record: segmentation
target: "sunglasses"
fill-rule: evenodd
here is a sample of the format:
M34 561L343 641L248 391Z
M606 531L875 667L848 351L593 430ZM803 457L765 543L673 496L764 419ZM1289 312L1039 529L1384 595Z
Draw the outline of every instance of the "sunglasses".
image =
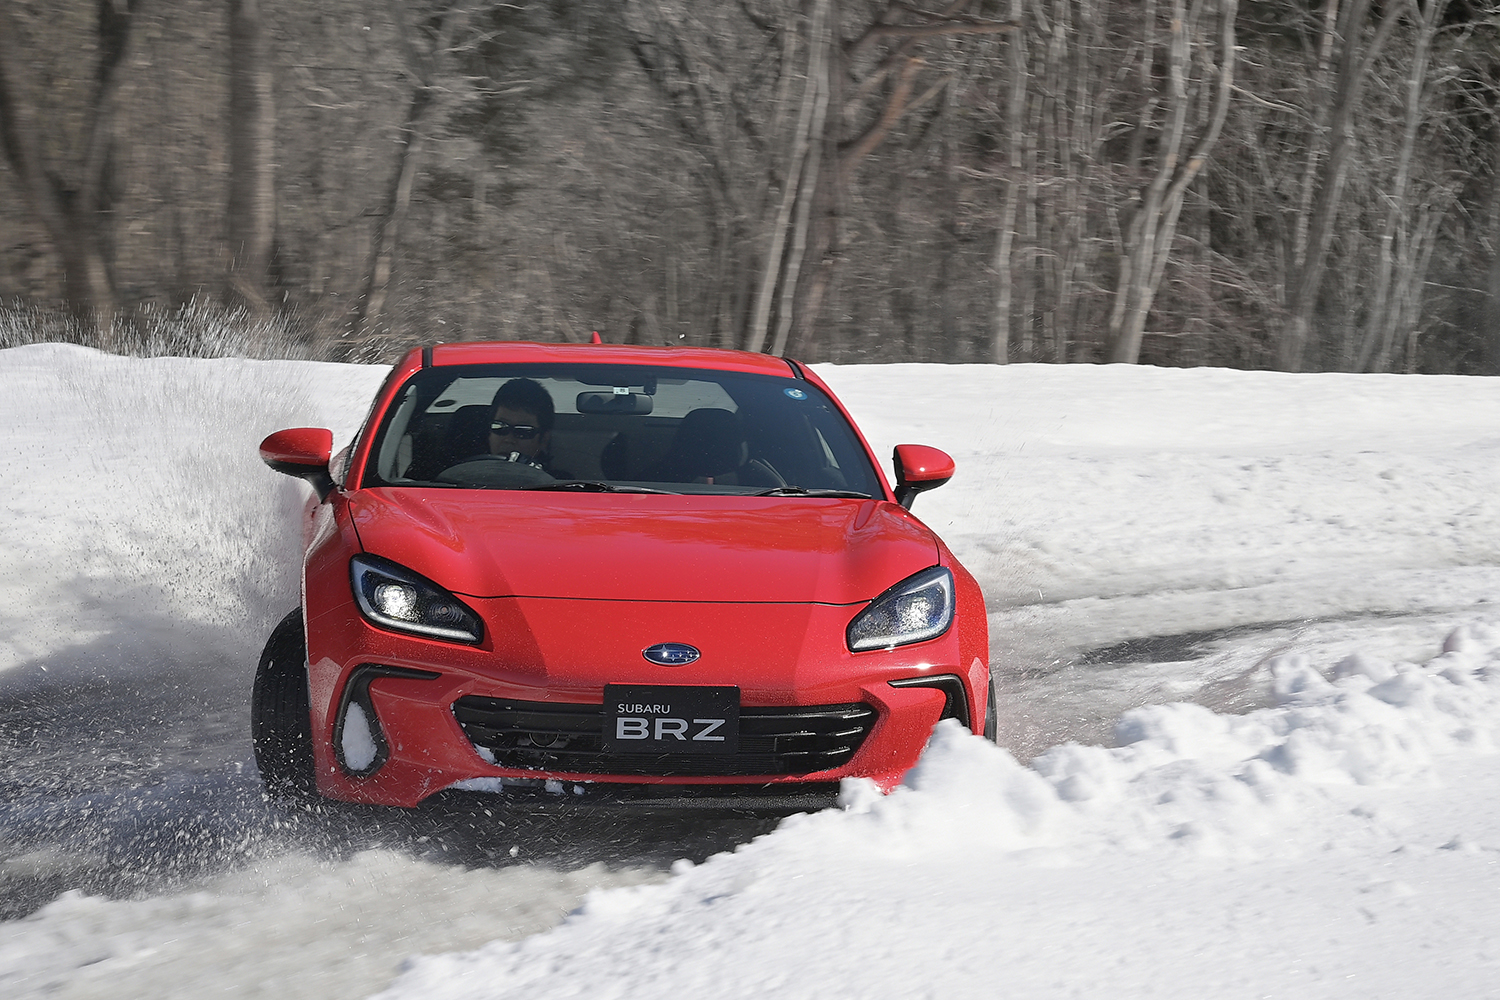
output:
M504 437L508 436L518 440L530 440L537 437L541 432L541 428L530 425L518 425L495 419L490 426L491 433Z

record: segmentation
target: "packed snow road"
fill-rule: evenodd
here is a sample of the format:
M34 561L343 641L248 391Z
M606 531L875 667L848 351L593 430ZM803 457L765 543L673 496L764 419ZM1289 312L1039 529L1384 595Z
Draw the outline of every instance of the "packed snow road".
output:
M1482 825L1430 845L1375 804L1320 824L1322 794L1300 786L1274 795L1260 766L1238 771L1244 753L1301 782L1296 761L1317 760L1319 781L1417 773L1445 752L1478 752L1495 736L1477 687L1453 708L1442 686L1487 677L1485 629L1500 620L1500 397L1481 379L1285 375L1136 368L893 366L822 369L882 453L906 440L949 450L959 475L916 505L985 586L999 683L1002 743L1035 770L939 740L911 789L874 804L851 788L848 809L789 825L730 857L701 861L772 828L769 821L520 817L481 801L407 813L290 815L265 806L249 754L247 699L256 654L274 622L294 604L299 487L258 462L254 445L271 429L312 424L347 438L383 370L311 363L116 359L65 345L0 350L0 458L14 471L0 497L0 992L7 996L366 996L396 982L395 995L445 996L481 959L420 960L396 980L409 957L520 940L573 918L513 953L495 944L482 979L497 993L548 988L539 970L596 993L592 957L627 953L635 925L658 933L638 985L600 957L598 975L612 974L620 996L680 988L690 981L687 950L706 927L720 940L724 976L766 986L762 937L795 955L827 947L908 996L882 921L904 920L904 940L942 951L944 922L1006 935L1015 947L986 952L987 983L1052 996L1192 935L1163 916L1132 942L1094 938L1086 906L1093 869L1072 855L1081 843L1119 880L1095 889L1104 912L1127 897L1148 908L1153 884L1210 828L1230 856L1256 856L1269 835L1295 866L1300 838L1380 815L1375 827L1336 843L1405 849L1407 859L1444 846L1456 863L1500 848ZM1223 934L1261 933L1263 964L1240 970L1245 987L1264 992L1295 945L1244 919L1256 905L1232 869L1192 855L1204 884L1239 908L1218 917ZM1080 787L1151 788L1086 822L1059 821L1040 785L1052 782L1067 803ZM1005 954L1045 955L1026 936L1090 939L1098 963L1006 964ZM1205 792L1258 778L1262 805L1251 823L1223 819ZM944 889L946 917L909 896L956 851L974 878ZM1031 897L1073 901L1025 923L975 894L1028 886ZM1365 899L1367 912L1404 917L1414 936L1434 941L1400 885ZM1358 727L1330 700L1379 683L1381 713L1362 708ZM1487 947L1458 912L1447 927L1479 957ZM1363 875L1307 877L1331 898ZM1219 715L1129 709L1196 701ZM1309 756L1307 730L1326 720L1321 756ZM1347 969L1349 957L1328 943L1324 969ZM810 973L807 994L848 981ZM1454 802L1422 808L1461 826ZM835 949L815 927L845 926ZM1396 737L1360 735L1382 718ZM1210 913L1216 897L1176 901ZM1336 854L1349 874L1363 864L1355 854ZM1470 889L1484 885L1482 870L1468 871Z
M38 684L0 703L0 919L22 917L69 889L119 898L176 891L252 863L296 851L324 857L348 857L361 850L388 849L441 864L503 868L544 865L565 871L601 864L612 869L663 871L678 857L702 858L771 828L775 821L732 817L711 823L598 816L565 820L549 814L519 815L465 799L414 812L329 806L311 813L275 807L264 801L249 749L243 664L196 664L145 671L123 684L103 680L56 686ZM614 881L603 874L588 885Z
M0 699L0 920L16 921L51 903L41 917L0 935L0 991L9 996L201 996L240 983L245 995L355 998L385 986L407 954L542 930L576 907L591 889L660 880L678 858L701 860L773 829L774 819L732 817L702 821L615 817L520 816L470 801L407 812L329 806L308 814L265 804L248 746L246 666L223 662L139 668L125 680L33 685ZM27 951L22 972L8 965L19 948ZM113 910L105 899L140 901Z

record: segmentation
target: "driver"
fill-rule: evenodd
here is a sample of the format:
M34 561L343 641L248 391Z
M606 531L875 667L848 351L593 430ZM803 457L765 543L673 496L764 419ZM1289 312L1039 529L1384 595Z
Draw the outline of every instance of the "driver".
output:
M491 454L544 469L550 457L549 449L555 416L554 403L549 393L537 382L524 378L514 378L503 384L493 398L488 447Z

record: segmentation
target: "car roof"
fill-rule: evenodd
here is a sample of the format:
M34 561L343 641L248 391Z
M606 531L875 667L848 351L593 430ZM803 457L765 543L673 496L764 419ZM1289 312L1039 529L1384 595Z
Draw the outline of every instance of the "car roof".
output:
M802 373L791 362L776 356L722 349L598 344L541 343L518 341L489 341L439 344L412 352L423 356L422 360L409 355L408 359L413 367L506 363L542 363L546 362L653 365L757 373L785 377L799 377Z

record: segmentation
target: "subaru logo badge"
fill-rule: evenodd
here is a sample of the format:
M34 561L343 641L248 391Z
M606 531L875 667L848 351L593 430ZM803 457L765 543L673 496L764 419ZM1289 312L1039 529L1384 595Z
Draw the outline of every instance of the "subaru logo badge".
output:
M683 643L667 642L653 645L642 651L643 657L650 662L666 666L682 666L696 661L702 655L696 647Z

